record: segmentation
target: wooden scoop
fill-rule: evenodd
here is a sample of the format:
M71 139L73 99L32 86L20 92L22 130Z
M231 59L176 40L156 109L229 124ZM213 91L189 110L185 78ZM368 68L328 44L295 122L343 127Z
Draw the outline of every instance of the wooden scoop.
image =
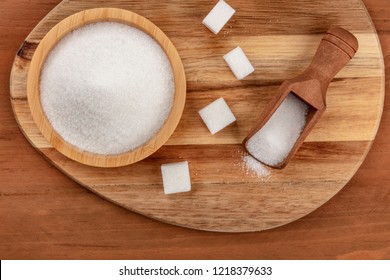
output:
M327 89L331 81L338 72L347 64L357 51L358 47L358 42L355 36L343 28L337 27L333 27L327 31L320 44L310 65L302 74L295 78L283 82L274 98L273 98L257 120L248 135L244 140L243 143L247 151L258 160L272 167L279 168L285 167L318 121L326 108L326 95ZM266 123L284 100L291 92L310 106L306 118L306 123L298 138L289 153L282 161L275 165L268 164L249 151L247 143Z

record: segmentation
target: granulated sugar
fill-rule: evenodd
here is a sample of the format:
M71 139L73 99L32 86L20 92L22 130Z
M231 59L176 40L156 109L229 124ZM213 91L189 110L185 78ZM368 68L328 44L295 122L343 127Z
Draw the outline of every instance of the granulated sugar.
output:
M277 165L285 159L291 150L301 133L306 123L306 118L308 111L308 105L293 94L290 93L284 100L265 125L254 135L250 138L246 144L246 148L251 154L262 162L268 165L273 166Z
M74 31L62 39L49 55L42 70L40 84L40 93L43 110L54 129L64 140L80 149L99 154L117 154L132 150L146 143L158 132L165 122L170 112L174 97L174 79L169 61L164 51L156 41L144 32L124 24L108 22L87 25Z
M243 161L245 165L245 169L248 171L254 172L257 176L258 177L266 177L270 175L270 173L266 166L265 166L251 156L249 155L243 157Z

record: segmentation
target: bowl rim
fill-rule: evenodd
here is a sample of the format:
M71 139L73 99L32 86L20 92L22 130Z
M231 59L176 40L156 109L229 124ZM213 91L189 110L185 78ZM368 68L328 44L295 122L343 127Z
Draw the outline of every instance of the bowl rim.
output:
M57 23L44 37L40 42L32 58L27 79L27 97L30 110L34 121L40 131L46 139L57 151L71 159L83 164L98 167L118 167L128 165L139 161L149 156L159 149L170 138L177 126L183 113L186 96L186 81L184 69L181 59L175 47L166 34L153 23L144 17L131 11L117 8L95 8L82 11L71 15ZM126 24L137 28L146 33L154 39L159 44L166 54L170 62L174 78L175 87L174 98L171 110L165 122L156 135L143 145L135 149L120 154L108 155L98 154L83 150L67 142L54 130L45 114L41 104L39 83L40 83L41 70L48 55L61 39L74 30L83 26L97 22L116 22Z

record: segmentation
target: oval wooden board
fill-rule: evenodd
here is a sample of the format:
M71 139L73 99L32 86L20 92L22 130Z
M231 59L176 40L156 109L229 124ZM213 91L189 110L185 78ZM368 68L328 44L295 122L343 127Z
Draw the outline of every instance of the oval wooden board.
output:
M238 11L217 37L200 23L213 6L215 1L171 1L167 4L160 1L64 1L42 20L27 38L16 56L11 76L11 101L15 115L21 129L31 144L59 169L82 185L105 198L132 211L172 224L204 230L230 232L241 232L265 230L291 222L315 210L338 192L350 179L361 165L375 137L382 113L384 97L384 64L378 38L369 16L360 0L341 1L337 0L259 1L228 1ZM70 160L52 148L39 132L32 119L26 97L26 78L31 58L40 40L57 22L74 13L89 8L109 6L128 9L148 18L163 30L175 45L183 61L187 78L188 96L183 116L175 132L167 144L149 158L131 166L109 169L89 167ZM328 109L314 130L288 166L282 170L270 170L270 177L259 177L245 169L242 158L244 152L241 143L256 118L273 95L283 80L296 76L308 65L324 33L332 25L339 25L354 33L359 39L360 49L348 66L340 72L331 84L327 96ZM197 111L220 96L224 97L237 118L237 122L214 136L210 134L198 115ZM160 168L161 163L175 162L189 160L192 185L192 192L164 196ZM221 57L239 44L257 70L243 81L237 81Z

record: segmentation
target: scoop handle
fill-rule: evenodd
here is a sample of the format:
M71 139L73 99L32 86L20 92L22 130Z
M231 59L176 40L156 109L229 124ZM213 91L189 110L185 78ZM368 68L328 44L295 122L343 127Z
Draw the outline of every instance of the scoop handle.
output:
M321 84L322 92L325 93L328 86L331 81L336 75L350 60L354 56L358 49L358 41L356 37L348 31L339 27L333 27L328 30L322 39L320 44L310 65L304 73L312 78L317 79Z

